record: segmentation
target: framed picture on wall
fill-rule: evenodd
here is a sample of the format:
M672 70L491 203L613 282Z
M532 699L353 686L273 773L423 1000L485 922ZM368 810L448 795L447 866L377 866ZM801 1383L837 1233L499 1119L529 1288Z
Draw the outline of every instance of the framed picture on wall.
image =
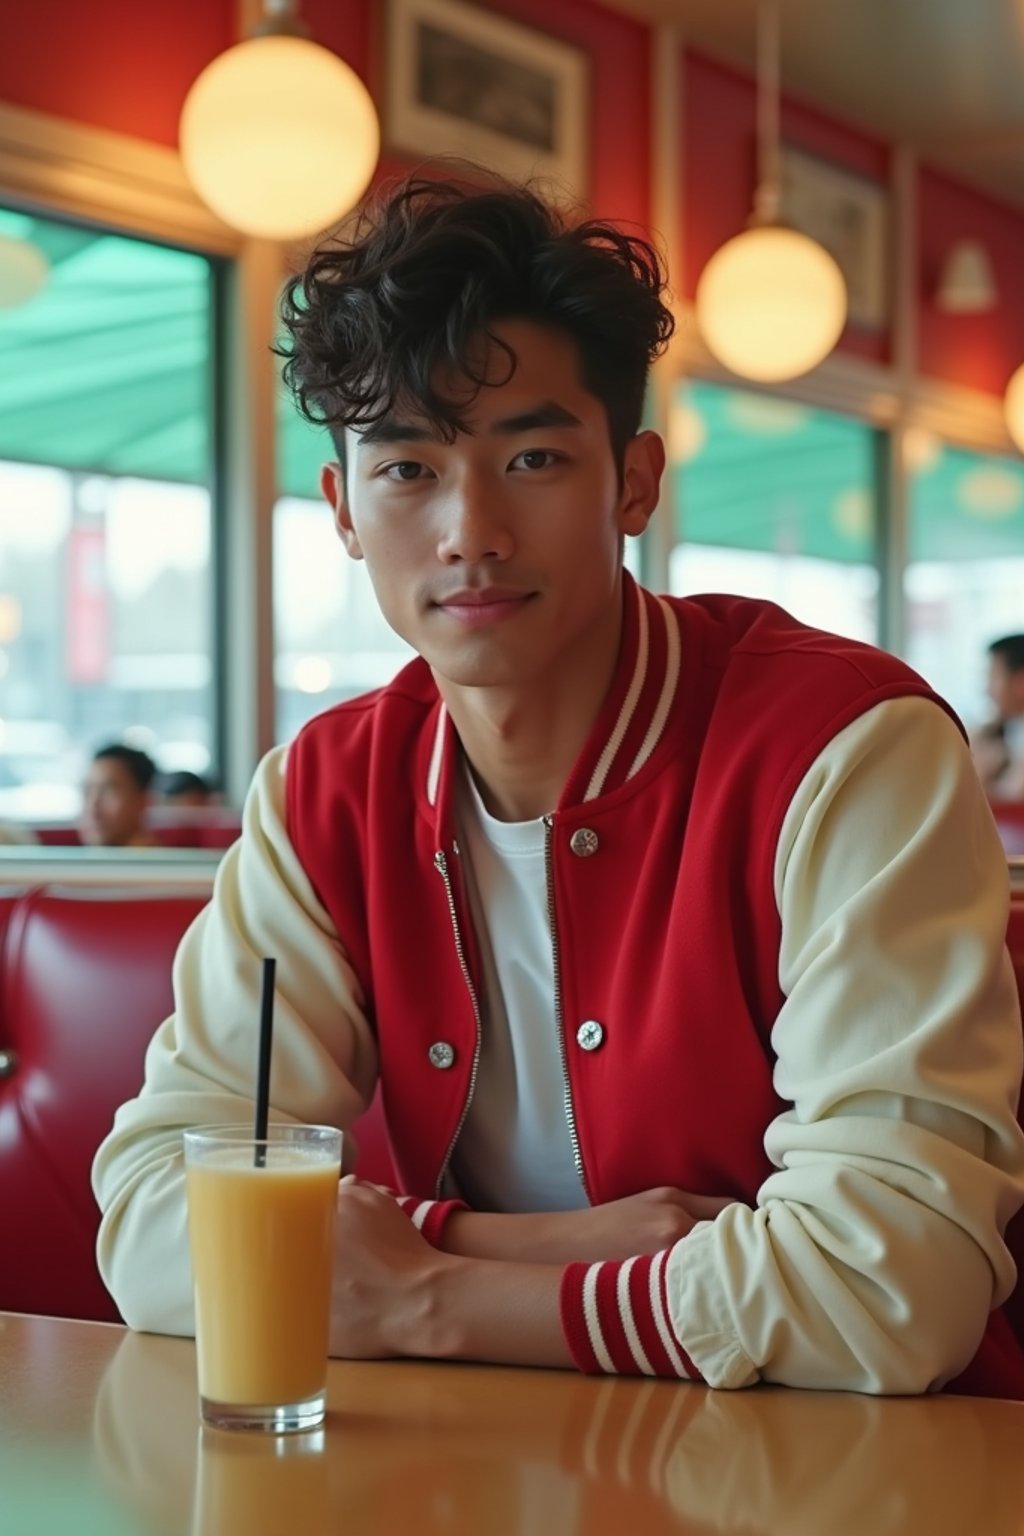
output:
M517 181L534 175L554 180L575 196L587 195L587 170L589 70L585 54L560 40L460 0L387 0L384 93L384 133L392 149L419 159L447 153L474 160Z
M820 242L836 259L847 282L850 324L869 331L883 331L889 323L889 197L886 186L785 144L781 151L781 219Z

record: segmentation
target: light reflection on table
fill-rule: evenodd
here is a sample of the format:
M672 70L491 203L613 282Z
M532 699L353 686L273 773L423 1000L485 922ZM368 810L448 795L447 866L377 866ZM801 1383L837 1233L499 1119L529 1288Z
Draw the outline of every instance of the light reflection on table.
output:
M566 1373L400 1362L331 1364L326 1425L313 1434L275 1437L199 1429L193 1344L106 1327L0 1314L0 1531L150 1536L317 1536L318 1532L389 1536L411 1530L422 1536L549 1536L743 1532L750 1536L965 1536L1024 1536L1024 1406L958 1398L887 1400L763 1389L731 1394L662 1382L590 1380Z

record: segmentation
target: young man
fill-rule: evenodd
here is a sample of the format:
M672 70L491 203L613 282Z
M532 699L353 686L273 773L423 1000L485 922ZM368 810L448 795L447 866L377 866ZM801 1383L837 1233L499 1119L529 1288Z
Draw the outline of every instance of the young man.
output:
M240 843L224 860L213 902L184 940L176 971L179 1009L153 1040L141 1097L122 1108L95 1165L101 1269L130 1324L179 1333L193 1327L179 1130L190 1123L248 1118L254 1081L259 956L278 957L272 1108L279 1117L351 1125L380 1081L406 1210L386 1192L348 1179L340 1187L332 1350L342 1356L425 1355L670 1375L733 1388L762 1379L803 1387L921 1393L958 1377L975 1391L1024 1393L1024 1363L997 1306L1015 1281L1002 1234L1024 1191L1024 1145L1015 1118L1022 1031L1006 953L1006 867L959 728L925 684L892 656L805 628L771 605L727 597L669 601L647 594L622 572L623 538L642 533L656 505L664 448L640 423L647 369L672 329L654 252L602 223L565 224L529 191L410 182L367 216L351 240L322 246L287 300L288 378L308 413L330 424L339 456L322 477L347 554L366 561L383 613L420 655L389 687L326 712L257 770Z
M160 787L161 800L164 805L184 810L205 809L215 804L215 792L210 782L202 776L189 770L180 770L163 776Z
M95 753L83 786L83 804L78 833L84 845L102 847L149 847L152 841L145 828L145 817L152 798L152 787L156 772L155 764L145 751L122 744L113 744L101 748Z

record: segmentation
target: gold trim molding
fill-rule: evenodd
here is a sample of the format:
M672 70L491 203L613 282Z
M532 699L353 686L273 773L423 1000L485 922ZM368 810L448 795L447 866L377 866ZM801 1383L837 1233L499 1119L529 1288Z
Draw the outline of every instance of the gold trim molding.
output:
M160 238L214 255L238 255L242 238L216 218L199 199L187 181L176 150L31 110L0 103L0 197L22 207L101 222L128 233Z

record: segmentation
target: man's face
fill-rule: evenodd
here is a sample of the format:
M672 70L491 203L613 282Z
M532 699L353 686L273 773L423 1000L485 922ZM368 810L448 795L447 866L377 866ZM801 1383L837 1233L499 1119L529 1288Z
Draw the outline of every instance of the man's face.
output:
M144 813L148 802L148 794L139 788L124 764L113 758L101 758L92 763L83 788L83 807L79 831L83 843L90 846L127 846L141 832Z
M1024 670L1011 670L1001 656L995 655L990 658L987 692L995 707L999 719L1005 721L1024 715Z
M520 687L580 660L616 614L623 534L641 534L654 507L664 457L660 439L646 432L628 444L620 483L603 406L582 384L576 347L564 333L516 319L493 327L514 351L518 363L509 379L507 354L492 345L472 361L491 379L464 413L468 429L444 444L412 410L397 412L364 436L348 433L349 464L347 488L336 465L324 470L324 493L335 508L339 532L351 556L365 559L382 611L393 628L424 657L439 679L464 687ZM458 404L465 380L441 380L441 389Z

